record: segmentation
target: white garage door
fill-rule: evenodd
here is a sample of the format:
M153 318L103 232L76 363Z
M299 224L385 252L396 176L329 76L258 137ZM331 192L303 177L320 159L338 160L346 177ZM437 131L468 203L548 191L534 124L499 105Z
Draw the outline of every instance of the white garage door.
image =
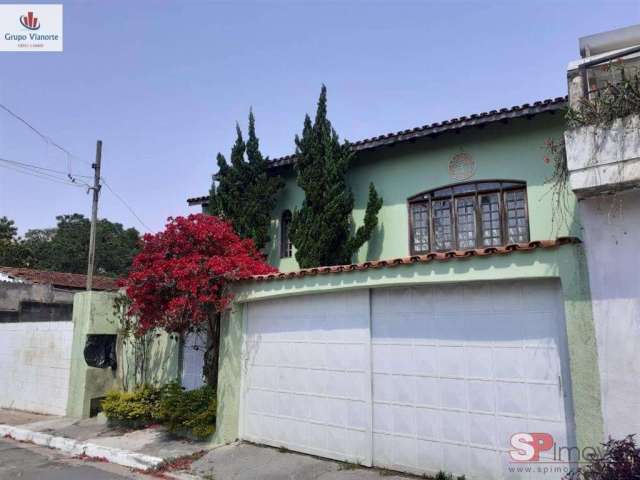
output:
M549 280L383 289L368 291L298 297L250 304L247 310L247 358L243 383L243 438L337 459L353 461L417 473L443 470L473 478L510 478L507 452L511 435L520 432L550 432L559 446L572 444L569 403L566 343L558 283Z
M483 478L500 478L509 474L507 452L511 435L520 432L550 432L559 445L567 445L567 420L562 375L568 380L564 334L564 324L559 295L559 284L552 281L488 282L483 284L395 289L372 291L372 328L374 464L409 471L428 471L441 470Z
M247 304L246 358L243 376L242 438L252 441L277 446L321 456L366 464L371 463L371 391L369 309L369 291L363 291L298 297Z

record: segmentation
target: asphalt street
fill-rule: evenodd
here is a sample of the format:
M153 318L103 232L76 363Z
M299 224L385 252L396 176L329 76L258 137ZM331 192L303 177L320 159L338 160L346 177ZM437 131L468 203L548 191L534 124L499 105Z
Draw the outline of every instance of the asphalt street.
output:
M87 461L64 456L53 450L33 445L16 442L8 439L0 439L0 480L18 479L23 480L116 480L131 479L149 479L149 476L134 473L126 468L111 464Z

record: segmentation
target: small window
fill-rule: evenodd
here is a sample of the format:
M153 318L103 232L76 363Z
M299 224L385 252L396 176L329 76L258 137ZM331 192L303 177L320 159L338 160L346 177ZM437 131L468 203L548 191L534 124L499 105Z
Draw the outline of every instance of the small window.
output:
M502 244L502 238L500 216L499 194L496 193L481 195L480 197L481 209L481 220L482 242L483 246L497 246Z
M460 197L456 199L457 233L457 242L458 248L462 249L475 248L476 244L476 199L472 196L467 197Z
M508 243L516 243L528 241L529 234L525 194L523 190L513 190L505 193L507 223Z
M429 230L429 217L427 204L423 203L414 203L411 208L411 219L413 227L412 231L413 235L413 243L415 251L421 253L426 253L429 249L429 239L430 235Z
M437 250L447 250L452 248L453 233L452 226L451 202L448 200L441 200L433 201L432 205L433 211L434 237L434 242Z
M529 241L529 230L526 191L526 183L516 181L495 181L473 182L443 187L432 191L420 193L409 199L410 227L410 249L412 254L422 254L431 251L444 251L456 249L467 249L502 245L510 243L520 243Z
M292 256L292 244L289 237L289 233L290 225L292 220L292 216L291 211L287 210L282 213L281 219L280 230L280 258L288 258Z

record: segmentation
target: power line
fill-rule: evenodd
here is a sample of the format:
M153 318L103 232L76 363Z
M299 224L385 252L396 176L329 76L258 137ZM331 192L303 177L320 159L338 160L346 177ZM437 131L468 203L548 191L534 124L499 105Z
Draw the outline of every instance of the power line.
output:
M91 166L92 163L82 159L78 157L57 143L51 138L44 134L25 119L11 110L7 106L0 103L0 108L16 119L22 123L39 136L44 141L48 144L50 144L58 149L63 152L70 157L76 158L78 160L86 164Z
M32 176L38 176L42 178L46 177L67 183L71 183L73 185L90 188L89 184L76 178L76 177L63 171L41 167L37 165L6 159L0 157L0 161L5 163L12 167L10 169L24 173L29 172L35 174ZM78 175L77 177L88 177L83 175ZM62 175L61 176L53 175L54 174Z
M13 166L2 164L0 164L0 168L5 168L16 172L35 177L62 184L81 188L85 186L80 184L69 181L61 177L58 177L44 173L41 173L27 170L23 168L17 166Z
M114 190L108 183L104 177L100 177L103 183L112 194L121 202L138 221L148 232L152 231L142 220L128 203L116 192Z
M86 186L90 190L94 188L86 183L78 184L71 172L71 168L70 161L68 165L69 171L66 175L71 181L68 181L44 172L51 172L61 174L65 172L46 168L31 164L3 159L0 160L13 164L15 166L4 165L0 165L2 167L10 169L26 174L55 181L69 185L78 186ZM94 164L86 161L76 156L39 130L25 119L11 110L7 106L0 103L0 108L22 123L40 137L47 145L51 145L55 147L66 154L68 161L71 156L94 168ZM150 232L152 231L142 220L133 209L106 181L103 177L99 177L111 192L129 211L146 230ZM90 176L80 175L76 176L81 177L90 178ZM40 171L32 171L36 169Z
M42 167L34 164L1 158L0 157L0 161L33 169L43 171L61 174L65 176L70 175L68 172ZM92 178L88 175L70 174L74 177L83 178Z

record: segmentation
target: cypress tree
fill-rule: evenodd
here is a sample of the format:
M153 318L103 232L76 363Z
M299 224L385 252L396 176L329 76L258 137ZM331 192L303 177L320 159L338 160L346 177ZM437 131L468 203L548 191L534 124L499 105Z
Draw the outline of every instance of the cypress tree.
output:
M290 237L296 249L296 258L301 268L346 264L351 263L353 256L370 237L377 224L377 215L384 201L378 195L373 184L369 185L369 193L363 225L354 232L352 227L353 221L351 216L354 205L353 194L346 181L346 176L354 154L348 142L340 143L339 138L327 117L327 95L326 88L323 84L318 103L315 120L312 124L309 114L305 117L302 137L296 136L296 165L297 183L306 195L302 207L294 212L290 232Z
M283 185L282 178L268 175L268 158L263 157L259 148L259 141L255 129L255 119L252 111L249 112L248 138L245 143L240 127L236 123L236 140L232 148L229 164L221 153L217 154L218 172L213 178L207 213L223 217L231 222L236 232L243 238L251 238L259 249L263 249L269 241L269 231L272 211L277 200L277 195Z

